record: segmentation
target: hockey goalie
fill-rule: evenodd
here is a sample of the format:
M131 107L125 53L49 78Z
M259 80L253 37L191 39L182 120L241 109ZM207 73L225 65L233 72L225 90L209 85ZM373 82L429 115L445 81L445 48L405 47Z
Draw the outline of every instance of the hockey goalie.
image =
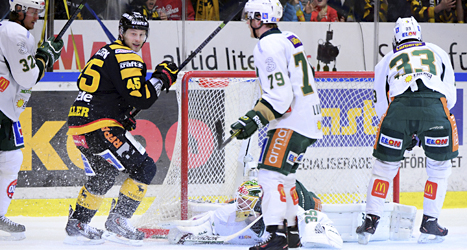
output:
M269 233L265 230L265 226L261 214L261 203L262 189L255 178L241 184L236 193L234 201L228 204L218 204L216 209L198 215L186 221L179 220L168 223L167 228L170 229L168 236L169 242L173 244L213 243L222 244L226 243L246 245L257 244L264 241L269 237ZM321 212L321 202L315 194L306 190L301 183L297 182L297 191L299 198L299 209L297 215L298 228L289 232L289 248L308 247L308 248L325 247L342 248L343 241L340 235L334 226L332 226L332 222L325 214Z

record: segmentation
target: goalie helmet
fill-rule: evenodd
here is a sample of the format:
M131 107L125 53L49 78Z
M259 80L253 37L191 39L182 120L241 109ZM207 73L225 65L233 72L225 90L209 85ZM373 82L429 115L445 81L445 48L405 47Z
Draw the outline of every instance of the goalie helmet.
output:
M146 18L138 12L127 12L122 15L122 16L119 22L119 39L123 41L123 35L128 29L132 29L145 30L146 32L146 38L144 42L145 42L148 36L149 28L149 24Z
M45 1L43 0L10 0L10 11L13 12L19 12L21 11L26 12L28 8L34 8L38 9L41 12L45 10Z
M405 41L406 40L415 40L422 41L421 27L415 19L414 17L410 17L408 18L398 18L395 25L394 30L394 36L393 45L394 47L399 45Z
M278 23L282 16L283 12L283 8L279 0L249 0L246 4L243 10L242 18L245 20L252 19L260 20L264 23Z
M247 181L241 184L241 186L237 189L236 196L236 221L243 221L251 215L255 215L255 211L259 212L259 207L261 203L260 200L263 194L262 187L258 183L256 179L252 179L254 180Z

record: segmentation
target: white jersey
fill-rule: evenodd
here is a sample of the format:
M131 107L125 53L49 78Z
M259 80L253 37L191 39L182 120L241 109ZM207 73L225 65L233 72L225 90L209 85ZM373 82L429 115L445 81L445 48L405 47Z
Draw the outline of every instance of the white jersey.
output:
M426 87L445 95L449 110L456 104L456 91L454 73L450 60L446 52L434 44L421 42L409 42L401 45L386 55L375 67L375 75L374 88L376 92L376 101L375 106L377 114L380 118L386 111L391 98L404 93L409 87L413 91L418 90L416 80L421 78ZM387 93L387 83L389 87L389 93Z
M25 109L31 94L31 89L36 83L40 73L40 69L36 66L35 55L37 49L35 39L29 31L19 24L9 21L4 21L0 23L0 110L9 118L13 121L18 121L21 113Z
M296 35L290 32L281 32L277 29L271 29L268 34L260 39L254 50L254 60L261 86L263 91L262 98L268 102L276 112L285 115L270 122L269 129L285 128L290 129L300 134L309 138L321 139L323 135L321 128L322 114L316 84L301 41Z

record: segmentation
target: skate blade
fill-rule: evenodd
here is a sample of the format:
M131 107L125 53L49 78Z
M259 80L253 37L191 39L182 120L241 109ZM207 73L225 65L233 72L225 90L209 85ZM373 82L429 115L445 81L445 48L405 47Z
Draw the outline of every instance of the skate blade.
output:
M419 238L418 241L419 244L427 244L440 243L444 241L445 237L446 236L441 236L429 234L426 234L422 233ZM433 236L434 236L434 238L430 237Z
M87 238L83 236L70 236L68 234L64 241L64 244L73 245L96 245L103 244L105 241L102 239L92 240Z
M3 235L5 234L0 235L0 241L17 241L22 240L26 238L25 233L26 232L7 232L5 233L10 235ZM3 231L1 232L6 232L4 231Z
M371 235L370 233L365 232L362 234L358 234L358 243L363 245L367 245L370 239Z
M117 235L117 234L107 231L106 230L102 236L102 237L106 240L117 243L122 244L134 246L142 246L143 244L143 240L131 240Z

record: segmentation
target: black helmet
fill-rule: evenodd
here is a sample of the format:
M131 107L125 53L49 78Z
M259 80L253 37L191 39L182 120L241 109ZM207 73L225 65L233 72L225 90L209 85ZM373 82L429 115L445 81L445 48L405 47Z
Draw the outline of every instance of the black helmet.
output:
M149 24L147 20L143 15L138 12L127 12L122 15L122 16L119 22L119 39L123 41L123 35L126 31L128 29L133 29L146 30L146 39L147 39L149 28Z

